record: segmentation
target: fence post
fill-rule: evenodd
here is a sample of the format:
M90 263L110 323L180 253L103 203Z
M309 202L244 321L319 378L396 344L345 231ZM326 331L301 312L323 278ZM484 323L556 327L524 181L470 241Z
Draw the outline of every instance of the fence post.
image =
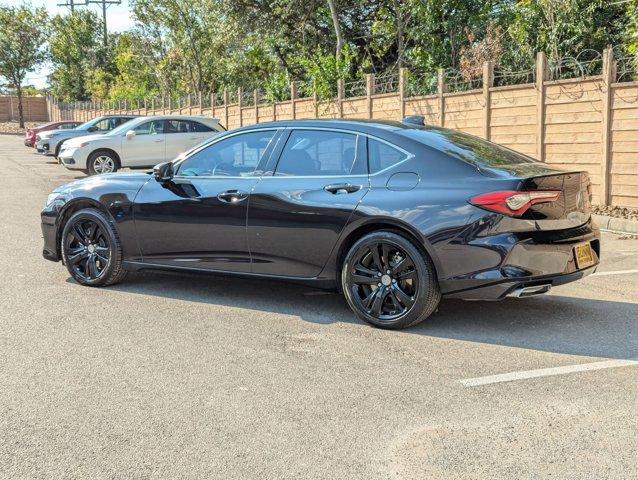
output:
M445 121L445 99L444 94L446 90L445 77L444 73L444 69L440 68L437 74L437 84L438 106L438 114L439 126L444 127Z
M400 116L399 120L402 120L405 116L406 108L405 104L406 78L406 68L402 66L399 70L399 79L398 92L399 96Z
M610 146L611 128L612 85L616 80L616 70L612 47L607 47L603 52L602 91L602 143L601 172L601 189L600 200L605 205L611 205L611 150Z
M225 87L223 91L224 108L225 120L224 127L228 129L228 116L229 118L228 111L228 104L229 98L227 88Z
M259 123L259 115L258 96L258 90L256 89L255 88L253 93L254 99L254 109L255 119L255 123Z
M239 127L243 126L243 114L242 110L243 102L243 91L242 87L239 87L237 91L238 101L239 121Z
M313 79L313 100L314 116L315 118L319 118L319 111L318 98L316 85L316 81L317 80Z
M536 58L536 73L537 107L536 151L537 160L543 162L545 161L545 148L544 144L545 130L545 82L548 78L547 59L544 52L538 52Z
M291 111L292 119L295 120L296 118L296 109L295 102L297 95L297 87L294 81L291 81L290 86L290 95Z
M188 109L189 115L192 115L192 96L190 92L188 95Z
M345 84L344 79L338 79L337 82L337 99L339 118L343 118L343 102L345 95Z
M198 93L199 112L199 116L203 114L203 98L201 90Z
M372 95L374 94L374 74L366 74L366 96L367 114L369 119L372 119L373 113Z
M486 140L490 140L491 104L491 93L490 89L493 85L494 75L493 61L487 61L483 63L483 98L484 102L483 135Z

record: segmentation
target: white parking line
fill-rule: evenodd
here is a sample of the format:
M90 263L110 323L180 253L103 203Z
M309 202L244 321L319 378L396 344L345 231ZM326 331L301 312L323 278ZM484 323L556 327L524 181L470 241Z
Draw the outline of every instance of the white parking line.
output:
M638 359L629 359L625 360L619 359L617 360L611 360L581 364L524 371L514 372L460 380L463 385L469 387L473 387L492 384L540 377L551 376L604 369L638 365Z
M593 276L597 276L616 275L638 273L638 269L634 269L632 270L628 270L610 271L596 272L591 275Z

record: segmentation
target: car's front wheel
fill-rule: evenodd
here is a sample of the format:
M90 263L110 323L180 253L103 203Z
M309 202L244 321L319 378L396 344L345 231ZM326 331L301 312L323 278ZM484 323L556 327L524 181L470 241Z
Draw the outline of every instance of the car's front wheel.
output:
M112 152L105 150L98 150L98 151L91 153L88 158L87 165L89 174L92 175L107 173L112 173L118 170L119 166L118 160Z
M61 237L61 249L63 261L69 272L78 283L89 286L107 286L121 281L127 273L122 267L122 249L117 232L112 220L104 213L96 209L90 208L81 210L73 214L65 224Z
M434 268L430 259L409 240L401 235L388 231L379 231L368 234L356 242L350 249L345 258L342 271L342 289L349 305L359 318L375 326L392 329L406 328L421 322L430 316L437 308L441 295Z

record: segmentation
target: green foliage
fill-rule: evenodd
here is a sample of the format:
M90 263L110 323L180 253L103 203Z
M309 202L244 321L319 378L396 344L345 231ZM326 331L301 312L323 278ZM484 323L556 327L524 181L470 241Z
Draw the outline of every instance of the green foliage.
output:
M22 103L22 83L27 73L44 61L46 52L42 47L46 37L47 14L45 9L31 9L25 5L20 7L0 7L0 75L8 80L11 86L16 90L19 102L20 127L24 127Z
M154 95L175 99L188 94L220 92L226 87L229 91L260 89L267 101L283 100L290 96L290 81L295 80L303 96L311 95L315 89L320 98L335 97L338 78L350 81L361 79L367 73L396 75L397 67L407 67L410 71L408 86L410 92L432 92L438 68L461 70L460 78L467 79L480 75L484 60L493 61L499 71L532 71L537 50L545 50L551 64L558 67L565 59L589 48L601 52L608 44L621 45L623 51L636 52L638 48L638 0L623 3L602 0L320 0L128 0L136 25L131 31L112 37L108 50L101 45L101 20L87 10L79 9L72 15L54 17L50 48L54 71L51 77L51 88L56 95L68 99L102 98L135 100ZM336 55L337 37L343 40L343 49Z
M54 68L50 78L53 95L64 100L88 100L91 95L89 88L89 78L94 75L99 77L104 75L94 73L95 69L104 69L108 52L105 52L102 46L102 23L95 13L88 10L78 10L65 16L57 15L51 21L52 32L49 41L50 55ZM93 82L97 81L94 77Z

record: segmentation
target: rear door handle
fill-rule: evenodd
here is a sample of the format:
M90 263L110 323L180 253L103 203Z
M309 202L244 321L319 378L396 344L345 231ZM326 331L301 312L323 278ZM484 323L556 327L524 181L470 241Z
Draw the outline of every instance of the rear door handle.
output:
M343 183L341 184L332 184L324 186L324 190L334 194L344 194L357 192L361 189L361 185L353 185L349 183Z
M218 200L225 203L237 203L244 200L248 197L248 193L243 191L235 190L228 190L217 195Z

